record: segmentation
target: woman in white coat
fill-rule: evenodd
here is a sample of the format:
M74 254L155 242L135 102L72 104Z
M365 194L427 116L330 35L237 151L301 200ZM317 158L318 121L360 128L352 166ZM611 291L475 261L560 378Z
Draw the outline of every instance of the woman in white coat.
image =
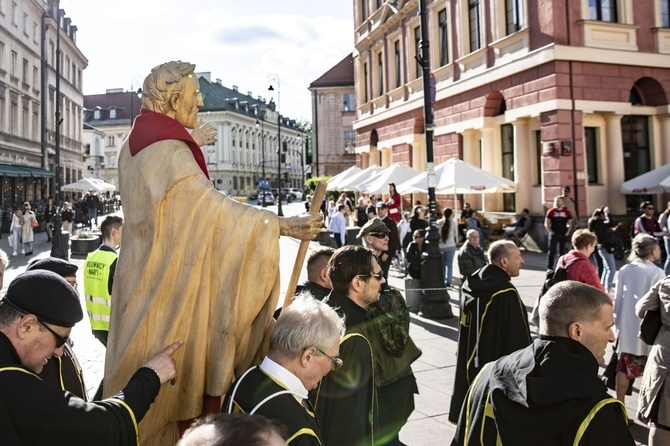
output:
M33 242L34 240L33 225L37 222L35 214L31 209L30 203L26 202L24 204L22 218L23 218L22 231L22 235L23 251L26 256L33 254Z
M23 223L23 218L21 209L16 208L12 215L12 221L10 227L10 234L11 246L13 246L13 251L12 255L15 256L17 255L17 251L21 242L21 238Z
M629 263L620 270L616 284L614 310L616 319L615 323L618 334L618 342L619 360L616 370L616 389L617 399L625 403L625 396L630 380L642 376L650 347L638 338L640 319L635 312L635 304L648 292L651 287L665 276L664 271L653 263L661 256L660 248L656 239L648 234L638 234L633 240Z

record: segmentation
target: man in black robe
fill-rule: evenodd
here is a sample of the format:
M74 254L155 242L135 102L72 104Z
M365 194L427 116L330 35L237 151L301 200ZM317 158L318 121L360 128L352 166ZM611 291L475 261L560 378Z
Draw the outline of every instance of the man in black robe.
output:
M322 300L333 290L328 276L327 269L328 262L335 250L331 248L322 248L312 253L308 258L306 267L307 271L307 281L297 287L296 292L296 296L303 292L309 292L315 299Z
M374 369L374 359L371 345L366 333L366 315L368 308L380 298L381 285L385 282L382 270L373 252L359 245L347 245L337 250L329 261L328 270L333 289L326 302L345 317L346 332L340 344L340 357L343 362L343 366L327 375L313 394L314 403L321 425L325 445L362 446L372 446L376 437L376 425L378 414Z
M52 355L61 356L73 325L82 319L83 315L77 294L71 285L52 271L35 270L20 274L9 286L6 296L0 303L0 402L0 429L3 445L31 444L68 445L74 444L117 445L137 445L137 427L157 395L161 384L176 379L174 361L170 356L183 342L176 342L150 360L136 372L123 390L106 401L88 403L68 392L49 387L37 376Z
M518 277L521 266L524 262L518 247L512 241L500 240L491 244L488 251L489 263L475 272L467 278L462 288L461 299L461 314L459 328L458 351L454 386L448 418L452 423L456 423L468 388L477 374L485 364L529 345L531 341L526 309L515 287L511 282L511 277Z
M234 382L223 406L222 410L229 413L240 412L263 416L281 423L287 428L287 443L291 446L320 446L324 443L312 404L308 401L308 391L314 389L326 374L342 366L342 361L339 357L339 343L345 331L344 321L330 306L310 296L298 296L282 313L272 331L268 354L259 366L250 369Z
M612 330L614 323L613 305L608 295L593 287L576 281L564 281L552 287L540 302L540 336L529 346L485 366L470 388L461 412L452 446L494 446L498 444L550 446L578 444L582 446L616 445L631 446L636 445L627 426L628 420L624 404L608 395L606 387L598 376L599 365L603 365L606 345L615 340Z

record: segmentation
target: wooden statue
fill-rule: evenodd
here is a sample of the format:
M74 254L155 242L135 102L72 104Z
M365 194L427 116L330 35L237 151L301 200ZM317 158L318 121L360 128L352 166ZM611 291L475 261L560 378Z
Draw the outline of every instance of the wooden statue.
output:
M144 81L141 113L137 118L119 156L119 175L124 214L124 238L114 281L109 338L105 367L104 394L109 396L120 390L143 361L161 351L165 345L183 339L185 345L174 355L178 372L177 385L164 387L139 427L141 444L173 444L177 437L177 422L202 415L203 395L218 397L225 394L233 378L262 357L262 343L269 328L279 293L279 235L286 235L305 240L313 239L321 228L320 215L303 215L284 219L271 212L239 203L216 191L210 182L201 146L215 142L215 131L210 125L196 122L197 109L203 105L193 64L177 61L156 66Z

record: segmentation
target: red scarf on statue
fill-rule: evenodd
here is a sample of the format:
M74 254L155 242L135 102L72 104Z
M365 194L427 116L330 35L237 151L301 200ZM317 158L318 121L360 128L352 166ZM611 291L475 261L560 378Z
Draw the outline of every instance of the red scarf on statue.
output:
M136 118L129 135L129 146L131 155L134 156L142 150L153 143L165 140L179 140L185 142L190 149L198 165L209 181L210 179L202 150L182 124L166 115L145 109L141 109L139 114Z

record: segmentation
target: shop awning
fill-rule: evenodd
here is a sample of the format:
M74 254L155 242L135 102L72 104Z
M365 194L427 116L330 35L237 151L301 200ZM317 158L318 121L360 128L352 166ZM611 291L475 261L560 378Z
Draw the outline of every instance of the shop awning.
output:
M7 177L36 177L40 178L51 177L55 177L55 173L41 168L28 166L23 166L4 164L0 164L0 177L4 176Z

